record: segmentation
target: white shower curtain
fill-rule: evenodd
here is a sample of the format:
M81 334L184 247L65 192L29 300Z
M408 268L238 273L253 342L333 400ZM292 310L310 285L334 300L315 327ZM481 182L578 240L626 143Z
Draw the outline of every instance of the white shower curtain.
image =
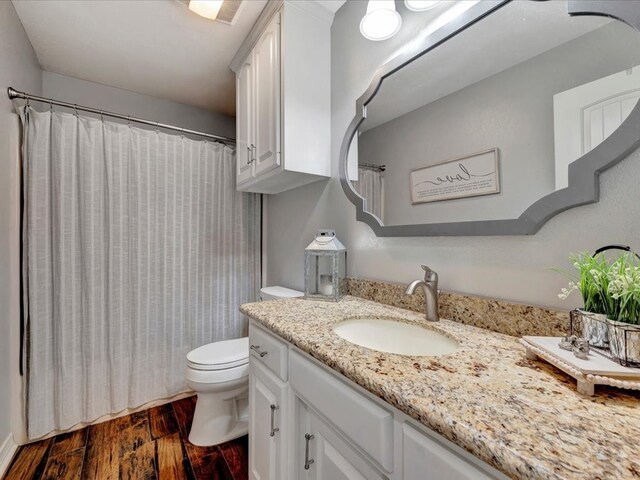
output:
M246 321L237 309L242 302L255 300L258 288L260 229L259 196L235 191L235 155L230 147L65 113L51 112L39 113L28 107L21 112L25 128L24 165L24 233L23 277L25 282L28 434L31 439L109 414L188 390L184 382L185 355L190 349L209 342L246 335Z
M384 191L383 176L381 172L365 167L358 167L358 180L354 185L356 190L366 201L366 211L373 214L382 220L383 218L384 196Z

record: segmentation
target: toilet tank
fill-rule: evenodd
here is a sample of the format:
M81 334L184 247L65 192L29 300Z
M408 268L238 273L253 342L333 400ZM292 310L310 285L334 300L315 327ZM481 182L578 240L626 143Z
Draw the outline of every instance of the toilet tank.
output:
M260 296L261 300L271 300L287 298L303 297L305 293L280 286L270 286L261 288L260 292Z

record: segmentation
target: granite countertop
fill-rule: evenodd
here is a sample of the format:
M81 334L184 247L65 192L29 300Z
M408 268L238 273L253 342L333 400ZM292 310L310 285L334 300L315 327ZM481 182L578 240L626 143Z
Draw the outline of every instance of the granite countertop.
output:
M577 394L574 380L544 362L527 360L523 348L514 337L443 319L436 324L428 323L421 314L353 297L347 297L336 303L298 299L278 300L241 305L241 311L270 330L400 410L511 477L533 479L617 479L640 478L640 393L598 386L595 397L587 398ZM332 331L332 325L343 319L370 316L392 318L437 329L454 337L460 342L460 348L452 354L438 357L414 357L378 352L346 342Z

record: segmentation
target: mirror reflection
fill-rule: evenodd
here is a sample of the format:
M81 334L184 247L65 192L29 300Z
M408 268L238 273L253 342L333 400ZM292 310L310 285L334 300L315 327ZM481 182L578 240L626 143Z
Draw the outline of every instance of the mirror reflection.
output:
M640 41L635 30L620 21L596 16L569 17L565 1L517 1L508 4L385 79L378 93L368 105L366 117L353 141L357 143L357 179L354 167L349 170L353 187L366 199L366 210L379 218L386 225L393 225L504 219L516 218L537 200L568 185L568 166L596 147L619 127L635 106L640 96Z

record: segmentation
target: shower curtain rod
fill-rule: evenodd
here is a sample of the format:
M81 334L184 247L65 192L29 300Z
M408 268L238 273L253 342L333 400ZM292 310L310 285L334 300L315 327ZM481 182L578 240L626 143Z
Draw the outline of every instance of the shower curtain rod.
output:
M106 111L90 107L78 105L26 93L18 91L10 86L7 90L9 99L20 99L31 100L58 106L66 107L78 111L83 111L105 116L116 118L142 124L153 126L169 130L178 131L185 134L195 135L211 139L229 145L236 145L236 140L231 138L192 130L180 127L164 124L130 116Z
M378 165L367 163L359 162L357 167L361 167L367 169L375 170L383 172L386 170L386 165Z

